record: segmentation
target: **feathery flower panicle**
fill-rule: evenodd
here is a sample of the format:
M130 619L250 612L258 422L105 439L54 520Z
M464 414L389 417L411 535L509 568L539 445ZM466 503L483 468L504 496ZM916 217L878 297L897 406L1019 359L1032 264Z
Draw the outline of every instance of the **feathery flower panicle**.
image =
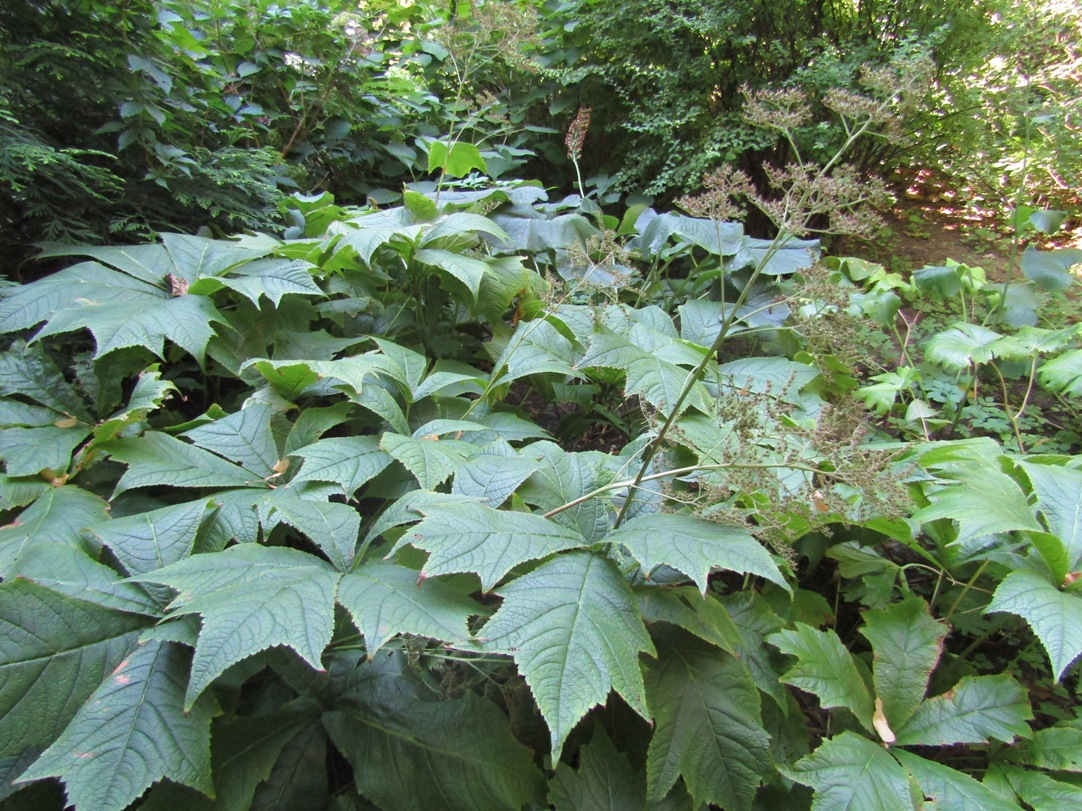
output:
M698 194L681 197L675 201L676 205L693 216L706 218L719 222L726 222L743 219L747 211L735 201L748 197L754 193L754 187L748 175L741 170L735 169L730 165L726 165L704 176L703 181L704 190Z

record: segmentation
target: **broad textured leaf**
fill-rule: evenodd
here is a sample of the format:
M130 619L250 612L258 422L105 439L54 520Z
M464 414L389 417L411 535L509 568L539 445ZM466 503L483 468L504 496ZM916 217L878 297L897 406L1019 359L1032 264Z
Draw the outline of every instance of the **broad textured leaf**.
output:
M247 811L260 784L269 778L285 747L299 735L319 714L319 707L312 700L301 698L267 715L237 716L214 724L212 760L216 791L215 801L206 803L207 808L216 811Z
M386 432L381 439L380 448L403 465L409 472L415 476L423 489L433 490L445 481L465 461L478 452L476 446L462 441L431 438L414 438Z
M270 245L257 246L247 245L232 241L175 233L162 233L161 239L176 269L175 273L192 282L202 277L219 276L231 269L264 256L269 251Z
M542 466L540 454L531 454L528 449L521 452L513 451L508 455L486 453L475 457L458 468L452 486L452 492L481 500L487 506L498 507L527 479Z
M335 744L353 765L357 790L379 807L399 811L430 811L437 808L449 811L506 811L543 798L544 783L527 750L511 736L506 717L493 703L468 692L460 699L436 702L410 702L397 705L378 700L383 696L356 696L353 706L324 714L324 724Z
M482 281L490 271L487 262L447 250L429 248L418 250L414 255L417 262L439 268L464 285L470 292L476 302Z
M160 606L137 585L123 581L114 570L91 559L80 550L63 543L40 542L29 548L15 563L8 575L13 578L24 578L54 591L107 608L130 613L158 616L161 612Z
M1061 592L1037 574L1027 571L1017 571L1008 575L997 588L985 612L1009 612L1022 617L1029 624L1049 656L1053 676L1058 681L1082 652L1082 596Z
M634 588L643 620L649 625L658 622L664 622L680 627L689 632L727 652L735 654L741 651L742 643L740 631L724 607L713 594L703 595L691 586L673 587L638 586Z
M801 240L790 237L771 253L772 240L761 239L744 236L741 240L740 250L730 259L726 261L726 268L737 270L748 267L758 267L762 264L762 272L767 275L787 275L810 267L820 258L820 240Z
M209 298L196 295L170 296L166 291L148 287L147 293L137 298L126 296L116 301L107 295L98 300L79 299L68 308L58 312L40 329L35 337L61 334L85 328L93 334L96 345L95 358L99 358L117 349L128 347L143 347L164 360L164 341L168 339L185 350L201 363L208 342L214 335L213 322L225 323L223 318Z
M495 243L501 252L527 251L532 254L564 249L576 244L582 244L588 238L599 233L586 217L578 214L564 214L549 218L533 209L517 208L515 213L495 213L491 218L507 233L507 239Z
M79 424L68 427L53 425L32 428L13 427L0 430L0 458L9 476L17 477L37 475L46 470L58 475L67 471L71 463L72 452L91 434L89 427Z
M293 480L294 484L309 481L320 481L333 482L341 486L344 494L351 497L365 484L389 465L393 459L379 448L380 437L368 436L326 438L297 450L292 454L304 458L304 464Z
M795 401L800 390L819 375L818 370L806 364L795 362L782 357L759 357L727 362L718 367L718 375L734 391L746 390L759 394L770 394L776 398Z
M454 141L449 145L441 141L435 141L430 146L428 172L438 170L453 178L461 178L469 174L472 170L476 169L485 174L487 170L485 161L478 149L474 144L464 141Z
M420 243L421 247L429 247L449 238L453 241L462 239L463 235L470 232L487 234L498 239L506 239L506 234L493 220L478 214L466 212L456 212L441 217L433 228L426 233Z
M740 250L744 227L738 223L719 222L709 219L692 217L673 212L665 212L648 220L640 219L638 224L646 226L636 241L645 254L654 255L659 254L670 238L676 236L717 256L732 256Z
M93 534L107 547L131 575L145 574L177 562L191 555L207 509L213 503L208 500L198 500L125 517L106 522L92 529Z
M562 762L557 764L554 776L549 784L549 801L557 811L642 811L645 807L645 782L642 774L633 770L626 756L617 752L603 728L598 726L591 741L580 749L577 772Z
M218 277L214 281L243 295L251 301L253 305L258 306L260 297L264 296L276 306L280 304L282 297L289 294L298 295L323 296L323 292L313 280L311 271L315 269L315 265L303 260L292 260L268 258L247 263L233 270L228 276Z
M935 334L925 343L924 352L926 359L952 371L964 371L973 366L988 362L993 359L993 346L1002 337L999 333L977 324L959 323L947 330Z
M135 488L156 485L166 485L174 487L241 487L266 486L260 477L207 451L166 434L152 431L136 438L119 439L102 446L114 460L126 463L129 467L116 486L116 494Z
M369 267L373 266L373 258L378 250L387 245L407 243L414 241L425 229L424 224L390 224L385 221L378 225L366 223L367 217L354 219L351 224L361 226L356 230L345 230L335 249L339 250L342 245L354 249Z
M1037 505L1051 533L1060 539L1066 549L1070 571L1077 571L1082 565L1082 470L1067 468L1054 465L1044 465L1019 462L1029 479L1037 500Z
M942 764L918 756L902 749L895 749L894 755L901 765L914 777L924 794L936 803L936 808L953 811L1021 811L1021 807L964 773Z
M272 409L268 405L255 403L223 418L202 425L181 434L197 445L241 466L252 472L257 478L266 478L275 474L274 467L279 460L279 454L271 428Z
M279 811L286 808L317 807L322 808L330 805L327 763L328 738L322 724L317 721L309 724L286 743L268 779L258 786L249 811Z
M172 604L173 614L200 614L203 619L184 706L189 709L207 686L231 665L272 646L292 647L314 670L322 670L321 656L332 635L334 594L340 576L318 557L296 550L242 544L220 553L194 556L144 576L145 580L167 584L180 592Z
M13 350L0 355L0 395L22 394L59 413L75 416L88 423L93 421L85 403L54 362L38 347L25 347L20 344Z
M1011 786L1025 803L1035 811L1062 811L1066 809L1082 807L1082 787L1062 780L1057 780L1046 774L1009 767L1004 769L1008 776Z
M546 320L537 319L532 321L521 321L493 366L492 382L506 385L517 379L535 374L551 373L571 377L583 377L573 369L577 357L573 344Z
M166 399L178 390L172 382L161 380L159 366L153 365L140 374L126 406L93 428L94 438L100 442L114 439L122 430L130 425L140 422L153 411L157 410Z
M1038 371L1038 376L1042 385L1054 391L1078 397L1082 395L1082 350L1075 350L1063 354L1042 364Z
M616 566L606 557L585 552L560 555L510 583L499 592L505 601L481 632L486 650L511 652L551 732L552 761L557 762L566 737L590 708L605 701L611 689L615 689L640 716L649 717L638 659L639 652L654 654L653 646L638 614L633 595Z
M261 519L271 518L280 520L303 533L320 549L326 554L333 565L340 571L347 571L352 565L357 546L360 524L360 515L352 506L336 502L326 502L302 498L285 489L277 489L266 494L261 506Z
M530 445L530 454L536 452L544 458L541 467L524 485L519 491L524 500L547 511L562 507L613 481L613 473L606 469L607 455L590 452L568 452L554 444L545 442ZM605 500L598 498L591 498L557 513L554 517L556 521L579 532L591 543L598 541L611 530L611 518Z
M783 630L768 637L767 641L786 654L797 657L797 662L779 679L784 683L792 685L817 696L823 709L842 707L849 709L866 729L871 731L873 709L871 696L852 656L833 630L820 631L798 621L793 630Z
M658 640L658 661L649 665L645 680L648 704L656 723L647 758L648 797L654 802L662 799L682 776L696 804L711 803L730 809L750 810L759 782L771 764L769 740L760 716L759 693L746 667L738 659L692 637L675 635Z
M1022 269L1026 277L1036 282L1043 290L1062 290L1070 286L1076 280L1068 270L1074 265L1082 263L1082 249L1072 248L1046 251L1029 247L1022 254L1021 263Z
M475 572L480 576L483 589L488 592L514 567L524 562L545 557L555 552L582 546L586 541L576 531L534 514L499 510L479 504L472 503L457 505L420 507L426 518L401 537L395 549L407 544L431 552L423 571L426 576L454 573Z
M710 571L714 568L761 576L790 591L789 585L767 552L746 529L675 514L655 514L632 519L607 536L605 540L625 545L648 574L661 565L668 565L691 578L705 596Z
M468 617L483 613L484 608L435 579L422 580L418 571L397 565L378 563L368 563L342 578L338 588L337 601L346 608L364 637L368 655L372 656L391 638L400 634L410 634L450 642L460 642L468 637Z
M108 504L102 499L73 485L66 485L62 487L50 487L13 522L0 528L0 577L6 576L11 566L23 553L39 543L48 542L62 543L87 552L96 557L96 550L83 538L82 531L107 521Z
M957 521L958 527L956 542L960 543L998 533L1019 530L1042 531L1024 495L1014 480L994 466L974 463L955 467L947 475L958 482L925 490L932 504L918 511L914 516L917 521L924 522L945 518Z
M91 302L111 301L120 304L152 298L163 298L168 295L160 282L165 274L149 279L138 279L92 262L84 262L46 276L34 282L5 290L0 302L0 333L27 329L47 320L80 300Z
M889 605L884 611L869 611L864 614L864 626L861 633L871 643L874 655L873 674L876 694L883 702L885 715L892 729L898 729L908 720L923 699L930 676L938 661L942 650L942 641L949 629L932 618L924 601L915 597Z
M843 732L822 744L818 749L800 760L792 768L781 770L790 778L813 788L815 793L812 811L913 811L916 804L906 773L884 748L852 732Z
M186 649L173 643L147 642L129 655L79 710L61 736L21 778L26 780L57 776L64 781L68 799L77 808L99 811L122 811L152 784L164 777L212 796L214 792L210 767L210 722L213 705L204 701L191 708L184 708L184 691L190 655Z
M26 580L13 580L0 585L0 756L15 754L28 747L48 744L60 733L79 707L133 646L146 619L112 610L58 593Z
M638 359L627 368L625 390L628 395L638 395L665 414L670 413L685 386L689 382L690 371L656 357L650 356ZM700 381L695 381L691 386L691 393L685 398L681 409L694 408L705 413L709 412L709 396L706 389Z
M949 745L959 743L980 743L995 739L1009 744L1017 737L1029 737L1030 729L1026 721L1033 717L1025 690L1008 674L963 678L947 693L927 700L921 704L907 722L895 731L897 745Z
M1018 761L1025 764L1054 771L1063 771L1082 772L1082 726L1068 724L1058 725L1036 731L1031 740L1018 742L1015 753Z

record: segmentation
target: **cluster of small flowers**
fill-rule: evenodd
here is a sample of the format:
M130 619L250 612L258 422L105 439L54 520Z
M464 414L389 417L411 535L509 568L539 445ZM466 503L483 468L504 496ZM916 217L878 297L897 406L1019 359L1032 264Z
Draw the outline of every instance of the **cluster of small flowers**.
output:
M581 158L584 141L590 125L592 112L591 107L581 107L569 127L565 140L568 158L576 162Z

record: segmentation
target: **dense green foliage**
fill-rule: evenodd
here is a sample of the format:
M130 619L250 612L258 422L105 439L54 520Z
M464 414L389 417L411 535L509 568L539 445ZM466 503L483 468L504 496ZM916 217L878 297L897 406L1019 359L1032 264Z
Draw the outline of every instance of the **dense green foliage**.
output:
M1002 280L955 261L901 275L855 257L822 257L819 236L869 233L885 189L861 171L898 147L922 114L920 85L952 59L933 48L989 22L978 5L947 13L916 3L892 24L891 7L808 5L771 24L772 5L653 4L633 19L612 4L431 6L370 3L349 10L226 0L200 5L43 2L2 12L0 27L22 31L24 48L0 46L10 89L3 97L4 226L29 236L41 223L68 237L186 223L261 227L228 239L167 231L135 245L50 245L41 256L60 270L0 290L0 807L43 809L577 809L1044 809L1082 801L1082 592L1082 326L1072 311L1082 250L1024 250ZM677 209L619 204L602 179L581 176L620 124L577 106L566 140L533 117L559 84L572 97L597 81L623 83L619 105L649 92L621 47L651 44L667 88L653 112L687 114L708 85L679 81L678 68L705 75L728 59L735 82L801 80L803 87L749 89L719 122L741 140L727 159L775 154L750 173L704 161ZM655 158L724 134L693 128L641 139L643 163L611 150L614 161L682 186ZM553 146L553 134L581 193L554 200L540 182L504 179ZM1018 237L1057 230L1065 215L1029 206L1015 213ZM702 64L669 60L723 22L727 36ZM65 140L57 98L83 93L88 107ZM869 70L821 59L859 41ZM100 77L92 88L47 81L79 68ZM751 210L775 237L758 240L740 222ZM215 188L232 154L243 177ZM587 32L608 50L574 52ZM122 27L120 39L97 32L105 18ZM309 193L283 196L286 177ZM65 194L100 206L64 207ZM763 43L772 25L789 36Z

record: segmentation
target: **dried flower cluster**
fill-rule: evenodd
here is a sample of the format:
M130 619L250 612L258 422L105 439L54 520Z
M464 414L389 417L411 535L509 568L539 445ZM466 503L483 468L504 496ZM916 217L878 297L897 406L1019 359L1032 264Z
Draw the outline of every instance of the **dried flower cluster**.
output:
M577 161L581 158L584 141L590 125L592 112L591 107L580 107L575 117L570 124L565 140L567 155L570 160Z
M703 181L704 190L698 194L681 197L675 201L676 205L693 216L706 218L719 222L724 222L743 219L747 212L737 201L752 196L754 192L753 184L745 172L727 165L704 176Z

